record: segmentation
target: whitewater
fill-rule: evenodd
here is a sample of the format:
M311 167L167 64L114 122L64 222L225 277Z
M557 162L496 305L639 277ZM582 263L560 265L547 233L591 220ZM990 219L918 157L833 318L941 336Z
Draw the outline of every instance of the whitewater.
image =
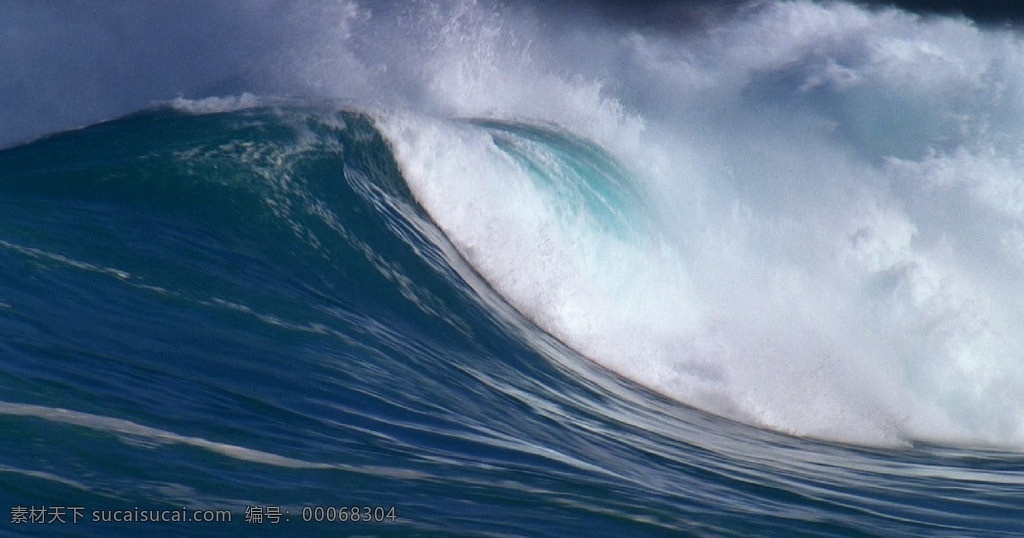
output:
M755 4L691 41L631 33L589 52L587 59L615 59L616 66L584 66L609 78L557 78L559 57L537 75L535 64L548 58L535 47L517 50L511 33L479 13L457 13L456 24L473 24L476 31L451 31L473 55L442 54L429 82L461 100L444 104L456 114L546 120L595 141L625 164L624 177L603 178L601 164L569 162L543 140L391 114L382 123L418 199L474 265L524 314L595 361L684 403L786 433L872 444L924 439L960 443L1020 444L1022 432L1021 290L1020 133L1020 39L1010 31L981 30L964 20L925 19L894 10L871 11L844 4ZM643 200L602 200L650 218L648 223L609 222L586 205L583 193L550 192L533 177L537 168L562 183L634 183ZM634 232L623 238L607 227Z
M794 434L873 444L925 439L955 443L1018 444L1022 441L1022 401L1021 281L1020 140L1020 39L1010 30L980 29L964 19L924 18L895 10L799 3L753 4L729 15L728 23L681 35L629 32L585 37L580 30L561 35L536 12L522 18L470 3L427 14L442 30L414 47L428 51L420 77L431 117L482 117L551 124L594 142L623 164L624 170L603 170L604 162L576 166L543 140L459 122L436 121L389 108L380 123L418 200L476 268L527 316L595 361L682 402L736 419ZM641 192L612 210L638 212L651 222L605 222L586 205L584 192L549 192L530 175L552 175L551 182L628 183ZM346 20L356 28L369 13L353 11Z
M285 533L394 535L1009 536L1024 532L1016 507L1024 487L1024 174L1024 36L1015 27L841 2L773 1L712 5L668 4L661 24L621 20L600 9L464 1L399 3L339 2L311 5L209 3L206 22L195 23L196 5L94 9L79 3L51 11L17 3L0 8L10 26L0 38L0 69L12 75L0 98L0 339L0 469L1 535L134 535L140 527L83 522L82 526L16 522L15 507L84 505L91 510L228 510L237 521L156 529L169 535ZM306 507L366 506L398 517L341 524L299 520ZM254 506L282 508L295 521L280 527L241 522ZM107 54L126 41L138 44L115 63ZM31 61L64 49L75 51L49 65Z

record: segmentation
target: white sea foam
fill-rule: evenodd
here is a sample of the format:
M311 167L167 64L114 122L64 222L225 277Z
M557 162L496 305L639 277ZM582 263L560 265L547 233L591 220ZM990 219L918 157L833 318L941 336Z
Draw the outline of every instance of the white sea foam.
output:
M1024 204L1019 119L1024 111L1024 46L1012 31L980 28L963 19L917 17L897 10L869 10L842 3L762 3L697 36L595 29L595 39L550 37L520 18L506 24L499 14L462 3L428 59L428 85L438 108L452 115L484 115L552 121L595 140L621 158L659 209L662 227L644 241L624 242L581 220L566 220L555 200L478 127L395 112L380 121L417 196L469 260L525 314L599 363L692 405L786 432L864 443L898 443L908 439L1021 444L1024 436L1024 337L1016 326L1023 317ZM587 53L585 58L563 56L570 49Z
M209 97L197 99L189 99L182 97L178 97L169 102L170 106L181 111L196 114L205 114L229 112L252 108L260 105L263 101L250 93L242 93L241 95L224 97Z

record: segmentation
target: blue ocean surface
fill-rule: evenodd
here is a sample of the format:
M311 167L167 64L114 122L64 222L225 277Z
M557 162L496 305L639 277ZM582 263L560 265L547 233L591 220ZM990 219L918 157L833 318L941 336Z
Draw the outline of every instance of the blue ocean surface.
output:
M976 537L1024 535L1024 174L1024 37L1014 28L981 26L965 18L843 3L761 2L691 11L679 26L608 20L601 10L539 14L534 8L473 1L408 4L341 1L331 5L209 4L208 20L190 18L194 4L172 9L2 6L12 28L0 35L0 51L26 51L35 38L17 30L56 18L67 24L52 46L74 41L70 63L134 36L139 51L103 73L125 78L121 94L101 83L89 106L14 110L9 95L37 104L64 91L26 92L49 70L12 70L19 82L0 87L0 103L12 119L0 133L0 536L419 536ZM181 73L162 51L191 32L211 55ZM53 68L86 90L101 77ZM229 64L234 70L215 84L203 77Z
M291 104L204 115L160 107L0 152L3 370L3 494L6 535L324 535L569 536L722 535L920 536L1015 535L1024 531L1017 509L1024 484L1024 457L1010 452L919 446L876 450L790 437L714 417L678 404L598 368L534 326L473 277L411 196L387 143L361 112ZM229 510L231 522L92 522L94 511L182 511ZM45 521L12 522L16 508L46 509ZM254 507L286 514L278 522L246 523ZM329 515L356 508L360 522L325 521ZM68 507L64 523L50 522L59 507ZM71 523L72 507L82 507L80 522Z

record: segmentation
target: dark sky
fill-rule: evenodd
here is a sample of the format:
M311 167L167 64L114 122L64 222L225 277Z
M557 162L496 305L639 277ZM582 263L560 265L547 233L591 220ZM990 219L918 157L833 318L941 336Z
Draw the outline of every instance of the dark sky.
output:
M756 2L759 0L633 0L629 1L610 0L603 2L583 2L580 10L626 24L644 27L661 27L668 30L691 27L699 24L701 20L728 13L739 6ZM1024 24L1024 0L849 0L860 5L879 7L895 6L905 10L921 14L964 15L984 25Z
M903 0L896 2L885 2L874 0L860 2L861 4L874 5L896 5L906 10L922 13L963 14L981 23L989 24L1018 23L1024 22L1024 3L1019 0Z

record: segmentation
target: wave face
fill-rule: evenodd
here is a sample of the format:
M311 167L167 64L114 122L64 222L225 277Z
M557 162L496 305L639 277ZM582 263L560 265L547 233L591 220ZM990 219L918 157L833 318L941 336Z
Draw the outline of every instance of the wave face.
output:
M394 6L344 2L283 14L279 6L250 4L234 14L268 39L242 64L227 43L195 72L215 72L219 58L249 66L226 82L187 80L237 97L177 98L137 111L155 86L180 87L154 51L145 85L126 84L123 101L97 104L102 113L135 112L0 150L0 496L0 505L13 507L83 506L89 509L227 509L233 523L153 525L146 532L185 535L273 533L550 536L695 535L955 536L1024 534L1017 508L1024 486L1024 331L1022 152L1024 41L1014 29L980 27L965 19L799 1L752 3L690 11L679 25L631 26L588 13L551 13L472 2ZM301 523L303 506L395 506L395 522ZM19 524L4 520L0 535L137 535L131 524ZM293 517L279 528L242 523L250 506L279 506ZM33 134L21 116L0 130L1 141ZM72 126L62 109L37 124Z

